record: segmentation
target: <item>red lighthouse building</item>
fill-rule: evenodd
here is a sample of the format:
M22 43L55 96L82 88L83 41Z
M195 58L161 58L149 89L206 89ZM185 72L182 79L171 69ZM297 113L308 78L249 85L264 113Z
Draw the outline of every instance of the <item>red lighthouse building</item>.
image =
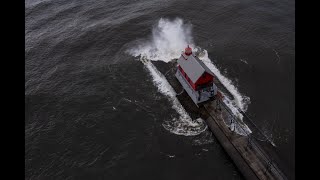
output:
M177 61L178 65L177 71L175 75L178 80L184 88L193 101L197 105L210 99L217 94L217 86L213 83L214 75L208 67L196 56L192 53L192 49L188 46Z

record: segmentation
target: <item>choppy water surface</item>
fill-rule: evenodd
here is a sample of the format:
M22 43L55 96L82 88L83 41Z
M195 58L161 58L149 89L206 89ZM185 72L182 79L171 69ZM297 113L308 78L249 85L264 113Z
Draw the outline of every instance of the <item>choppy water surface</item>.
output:
M25 7L25 119L25 173L26 179L131 179L136 178L151 179L243 179L201 118L194 121L175 97L175 93L162 74L151 64L141 62L141 57L154 61L168 62L179 55L187 43L196 49L203 51L202 59L219 77L233 96L233 105L245 110L276 144L276 149L293 174L295 161L294 89L295 55L295 5L293 1L258 1L254 0L238 1L206 1L201 2L176 0L126 1L107 1L25 0Z

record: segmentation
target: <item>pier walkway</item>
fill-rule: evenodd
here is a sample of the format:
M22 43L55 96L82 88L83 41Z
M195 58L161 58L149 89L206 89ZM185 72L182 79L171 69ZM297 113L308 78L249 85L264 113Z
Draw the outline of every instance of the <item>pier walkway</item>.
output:
M206 112L210 115L206 120L209 127L214 134L217 138L225 150L229 155L246 179L255 180L255 179L266 180L287 180L286 176L280 170L277 165L272 159L260 146L253 137L249 133L247 136L243 136L239 135L230 129L226 124L223 118L223 114L230 113L228 109L221 101L221 105L219 111L217 107L217 99L209 103L203 105ZM225 116L230 118L234 118L232 122L237 123L241 123L233 116ZM243 127L240 125L236 127Z

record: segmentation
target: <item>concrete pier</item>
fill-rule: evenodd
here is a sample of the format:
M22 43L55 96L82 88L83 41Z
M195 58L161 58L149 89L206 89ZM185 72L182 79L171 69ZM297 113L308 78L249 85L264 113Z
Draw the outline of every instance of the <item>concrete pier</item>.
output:
M254 131L247 136L240 135L230 130L226 123L226 122L230 122L230 119L225 119L234 117L230 113L230 111L226 105L221 102L221 108L216 108L217 100L206 102L199 108L195 105L189 95L185 92L177 97L192 118L200 117L205 119L206 123L226 152L228 154L244 177L249 180L258 180L256 179L265 180L285 180L289 178L283 173L284 166L279 166L280 159L274 152L273 147L270 148L270 143L265 142L264 146L261 146L262 142L259 142L254 138L262 135L253 127L248 126ZM168 81L175 90L176 92L180 92L182 88L181 85L174 75L176 66L176 62L166 63L160 62L153 62L157 69L165 75ZM221 82L215 82L219 89L222 87ZM232 120L236 123L240 120L235 119ZM231 116L223 116L227 114ZM267 147L267 153L265 152Z
M264 180L270 179L273 180L283 180L287 179L278 167L272 160L256 142L255 139L248 136L242 136L237 134L229 129L225 124L225 120L221 118L220 114L226 110L223 106L221 109L222 112L217 112L215 105L215 102L210 102L204 105L204 113L210 114L206 121L209 127L236 165L246 179L253 180L257 179Z

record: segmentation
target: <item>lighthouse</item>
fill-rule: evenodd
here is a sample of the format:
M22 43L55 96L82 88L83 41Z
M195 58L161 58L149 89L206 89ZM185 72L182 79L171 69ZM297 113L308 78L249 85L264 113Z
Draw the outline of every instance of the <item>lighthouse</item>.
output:
M178 80L195 104L198 105L211 99L217 94L217 86L213 83L214 75L210 69L196 56L192 52L192 48L188 45L185 50L177 61L177 70L175 75Z

